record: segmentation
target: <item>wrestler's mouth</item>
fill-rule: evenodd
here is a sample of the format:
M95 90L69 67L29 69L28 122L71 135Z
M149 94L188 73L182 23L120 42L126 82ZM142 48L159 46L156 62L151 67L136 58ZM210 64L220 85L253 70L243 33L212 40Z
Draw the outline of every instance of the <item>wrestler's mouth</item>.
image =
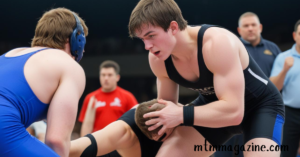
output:
M155 54L153 55L158 56L160 52L160 51L157 51L153 53Z

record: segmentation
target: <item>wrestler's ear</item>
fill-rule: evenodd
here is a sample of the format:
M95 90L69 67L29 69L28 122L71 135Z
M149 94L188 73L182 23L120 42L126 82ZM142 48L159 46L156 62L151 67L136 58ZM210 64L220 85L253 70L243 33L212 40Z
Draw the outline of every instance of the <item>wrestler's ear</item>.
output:
M169 28L169 31L170 29L173 35L174 35L179 31L179 27L177 22L175 21L171 21Z

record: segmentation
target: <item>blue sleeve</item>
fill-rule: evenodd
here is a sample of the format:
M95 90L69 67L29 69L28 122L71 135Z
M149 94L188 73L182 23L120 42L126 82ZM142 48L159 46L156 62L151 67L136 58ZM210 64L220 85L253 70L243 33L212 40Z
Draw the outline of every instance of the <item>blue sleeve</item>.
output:
M282 55L278 55L275 60L273 64L273 65L270 77L276 76L282 71L284 63L284 56Z

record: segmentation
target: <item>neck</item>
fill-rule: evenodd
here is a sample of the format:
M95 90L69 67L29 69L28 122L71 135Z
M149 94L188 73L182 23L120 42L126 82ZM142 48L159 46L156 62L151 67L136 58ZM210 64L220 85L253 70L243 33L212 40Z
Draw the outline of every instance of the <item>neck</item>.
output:
M197 48L197 38L198 32L197 30L196 37L193 33L195 30L195 28L189 26L184 30L179 32L178 32L175 37L176 37L176 45L174 48L174 49L171 54L174 59L182 60L187 61L185 60L189 60L193 57L193 53ZM196 28L198 30L200 29L198 29Z
M114 91L116 89L116 85L115 87L107 89L103 88L101 88L102 91L106 93L108 93Z
M249 43L254 47L257 46L260 42L261 38L259 38L256 40Z
M300 53L300 45L295 44L297 45L295 45L296 50L298 53L299 55Z

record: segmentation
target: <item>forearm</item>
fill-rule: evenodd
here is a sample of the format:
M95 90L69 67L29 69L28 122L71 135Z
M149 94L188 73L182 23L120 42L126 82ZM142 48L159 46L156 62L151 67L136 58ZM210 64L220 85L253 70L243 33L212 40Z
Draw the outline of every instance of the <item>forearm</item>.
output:
M66 139L68 140L50 140L52 139L48 140L46 138L45 143L47 145L61 157L68 157L70 148L70 138Z
M84 136L88 134L92 133L94 125L95 119L95 110L93 109L89 106L89 107L86 112L84 120L82 124L81 132L81 136Z
M270 79L277 88L279 91L283 88L283 86L286 74L287 74L287 71L283 70L276 76L270 77Z
M244 105L245 104L236 102L236 105L230 104L228 102L221 100L219 100L202 106L198 106L194 108L194 125L199 126L201 126L213 128L217 128L231 126L240 124L243 118L244 112Z
M82 137L88 134L92 133L93 129L93 123L91 122L86 122L84 121L82 125L81 132L81 137Z
M44 143L45 141L45 134L43 133L39 133L37 136L37 137L40 141Z

